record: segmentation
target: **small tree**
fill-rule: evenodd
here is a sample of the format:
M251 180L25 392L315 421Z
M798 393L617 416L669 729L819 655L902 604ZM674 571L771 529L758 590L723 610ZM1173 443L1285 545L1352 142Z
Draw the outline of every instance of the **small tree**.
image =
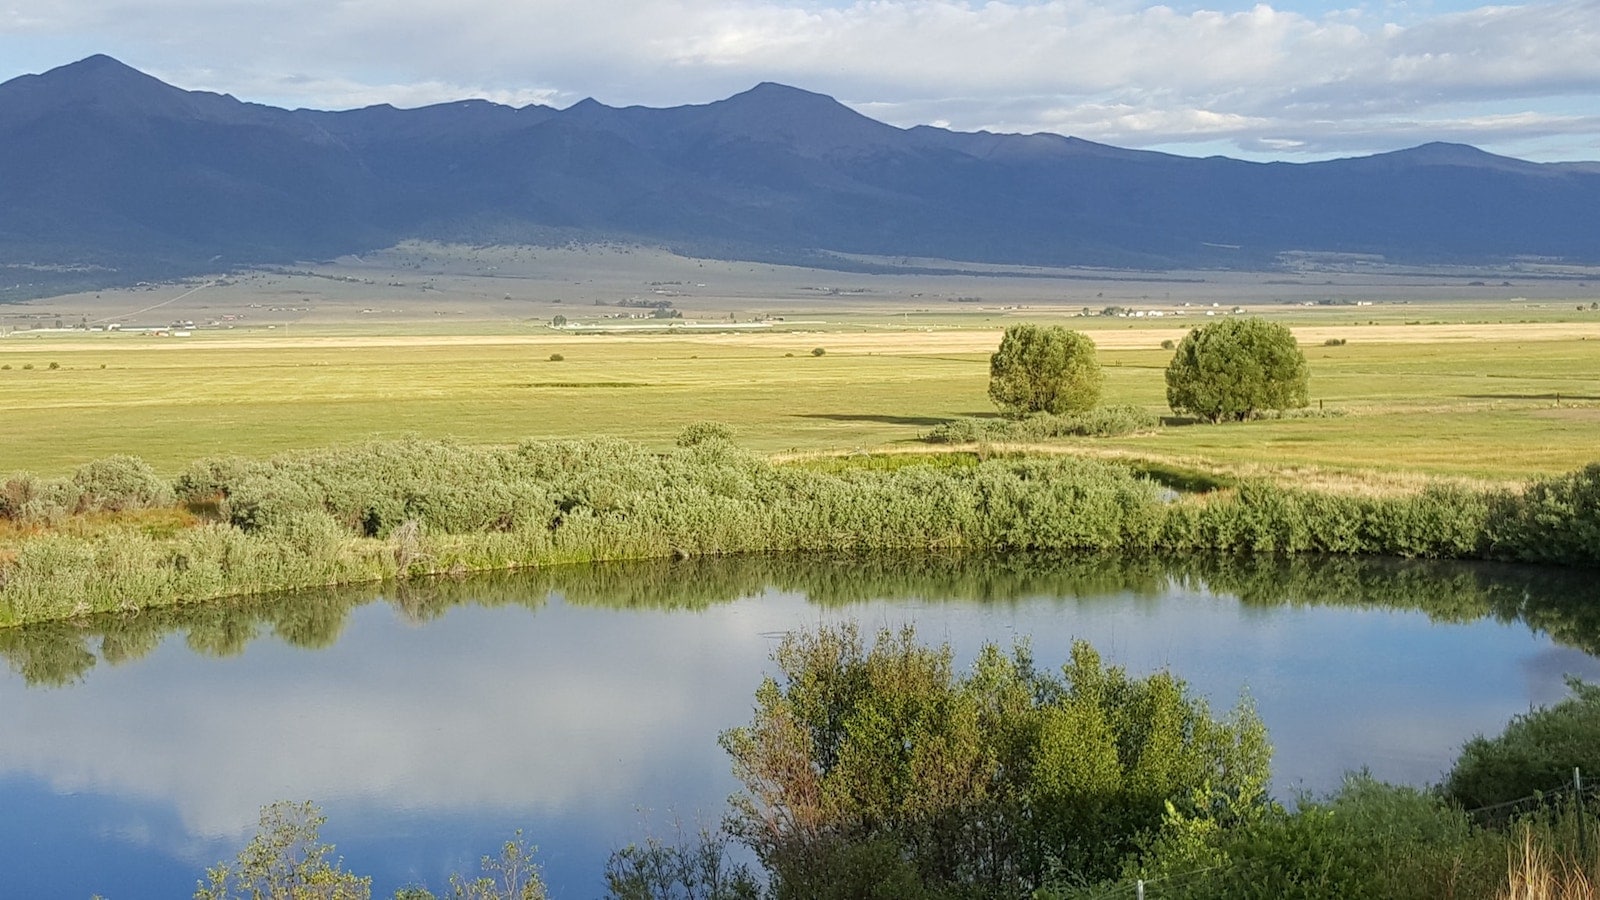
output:
M1169 406L1177 413L1191 413L1215 423L1225 419L1246 420L1260 410L1298 408L1308 405L1308 365L1289 328L1254 317L1221 320L1193 330L1181 341L1165 374Z
M326 820L311 803L278 802L262 809L257 833L233 864L223 862L207 870L207 881L196 886L194 900L238 900L264 898L291 900L314 897L326 900L368 900L371 895L370 878L352 874L342 869L342 861L332 857L335 848L319 841L319 830Z
M991 356L989 396L1004 412L1018 416L1039 412L1062 414L1087 411L1098 405L1104 376L1096 359L1094 342L1086 335L1057 326L1022 324L1008 327L997 351Z
M1265 807L1270 755L1264 728L1248 704L1220 719L1180 681L1165 672L1139 679L1104 663L1090 646L1079 641L1058 674L1037 669L1024 646L1008 655L992 645L982 649L969 674L956 673L951 649L919 646L912 631L883 632L869 648L852 625L788 635L773 654L779 673L758 687L753 721L720 736L744 790L733 799L729 827L772 873L773 898L1030 897L1048 876L1087 883L1115 876L1126 855L1168 818L1179 816L1215 829L1252 819Z

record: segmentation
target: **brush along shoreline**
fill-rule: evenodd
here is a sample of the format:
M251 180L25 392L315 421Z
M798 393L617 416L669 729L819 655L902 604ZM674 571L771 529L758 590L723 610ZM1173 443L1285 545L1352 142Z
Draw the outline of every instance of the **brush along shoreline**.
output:
M1409 494L1357 496L1248 480L1226 490L1184 495L1119 463L1084 458L1024 456L985 459L967 451L898 460L893 466L781 464L740 449L716 429L687 430L678 448L662 453L619 440L532 441L501 448L413 438L282 454L265 459L225 457L196 460L171 482L134 457L113 457L86 464L68 479L11 476L0 497L0 627L330 585L611 560L768 552L1043 551L1302 553L1500 560L1588 567L1600 565L1600 463L1514 489L1438 483Z

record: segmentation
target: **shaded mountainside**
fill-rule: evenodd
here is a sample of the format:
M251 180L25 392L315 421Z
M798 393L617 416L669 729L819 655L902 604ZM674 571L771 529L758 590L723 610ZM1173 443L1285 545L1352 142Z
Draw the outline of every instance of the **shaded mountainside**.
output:
M1527 163L1458 145L1434 144L1378 156L1303 164L1257 163L1126 150L1055 135L960 133L927 126L901 129L872 120L823 95L770 83L719 102L665 109L608 107L590 99L564 110L465 101L409 110L383 106L340 112L285 110L170 86L102 55L0 86L0 265L100 265L140 276L339 255L415 237L516 243L558 234L637 238L700 252L795 260L814 250L1016 263L1130 266L1263 266L1287 250L1380 254L1402 262L1484 262L1528 255L1600 262L1600 165Z

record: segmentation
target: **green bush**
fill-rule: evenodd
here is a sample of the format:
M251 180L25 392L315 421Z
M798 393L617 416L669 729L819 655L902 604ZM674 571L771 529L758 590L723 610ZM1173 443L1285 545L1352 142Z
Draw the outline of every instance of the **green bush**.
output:
M712 442L731 442L737 433L733 426L726 423L714 421L698 421L685 426L679 433L676 440L677 446L686 448Z
M170 504L173 498L169 485L144 460L131 456L113 456L89 462L77 469L71 479L80 492L76 511L141 509Z
M1574 768L1600 777L1600 686L1586 684L1570 679L1571 696L1552 706L1543 707L1513 719L1500 735L1493 738L1477 737L1468 742L1443 784L1447 797L1470 809L1506 804L1538 794L1561 791L1572 784Z
M733 799L732 826L769 870L778 896L860 896L828 880L830 872L858 870L855 885L893 881L906 896L1024 896L1052 876L1096 881L1117 872L1125 856L1172 811L1222 827L1258 814L1265 802L1269 750L1261 724L1247 705L1221 720L1167 672L1135 680L1080 641L1059 676L1036 669L1024 648L1007 655L992 645L983 649L970 674L954 673L950 648L922 648L910 630L880 634L870 650L849 625L786 638L774 655L781 677L767 679L757 691L755 719L720 738L746 791Z
M1237 900L1243 898L1314 900L1428 900L1441 897L1492 897L1505 876L1506 850L1496 836L1476 829L1467 816L1429 792L1388 785L1361 775L1349 777L1338 792L1324 801L1302 800L1293 812L1278 808L1232 829L1205 829L1179 815L1170 815L1155 838L1112 889L1142 877L1152 897L1183 897L1189 900ZM1054 895L1060 898L1105 896L1104 891L1062 889Z
M1157 417L1140 407L1129 405L1119 405L1093 409L1082 413L1066 415L1038 414L1022 418L1002 419L957 418L934 427L923 439L927 443L1026 442L1040 442L1069 437L1112 437L1152 430L1160 426Z
M1600 463L1592 463L1582 469L1565 475L1539 480L1520 493L1506 492L1495 497L1484 528L1489 553L1497 557L1534 562L1600 567Z

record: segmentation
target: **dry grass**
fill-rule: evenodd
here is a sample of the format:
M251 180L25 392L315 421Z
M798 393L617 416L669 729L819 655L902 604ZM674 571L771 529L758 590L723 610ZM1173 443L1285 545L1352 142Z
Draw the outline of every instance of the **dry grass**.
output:
M15 549L28 540L48 530L77 537L91 538L98 535L132 527L152 537L167 537L202 523L204 517L188 509L176 507L157 508L69 515L52 528L39 524L23 524L0 518L0 565L15 557Z
M1499 900L1600 900L1600 866L1594 858L1575 859L1555 853L1534 837L1534 829L1523 827L1520 842L1513 845L1510 856L1507 887L1499 896Z

